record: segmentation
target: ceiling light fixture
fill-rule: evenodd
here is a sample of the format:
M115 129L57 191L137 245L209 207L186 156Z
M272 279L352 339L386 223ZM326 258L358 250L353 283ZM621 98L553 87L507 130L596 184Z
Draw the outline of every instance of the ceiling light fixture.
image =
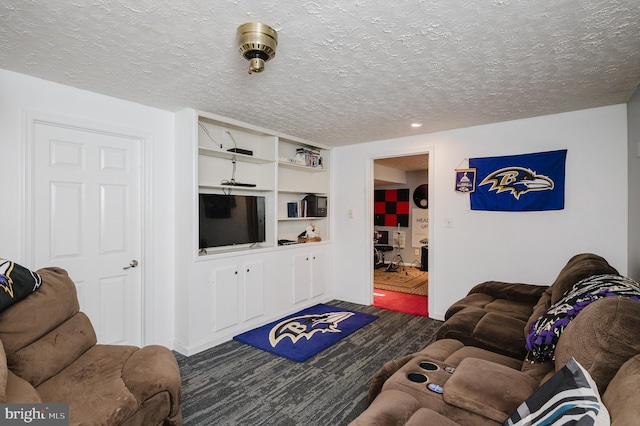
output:
M422 123L413 123L412 122L411 127L416 128L418 128L422 126Z
M273 58L276 53L276 48L278 39L276 30L265 24L251 22L240 25L237 29L237 40L239 52L243 55L244 58L250 61L249 74L254 72L257 73L264 71L265 62Z

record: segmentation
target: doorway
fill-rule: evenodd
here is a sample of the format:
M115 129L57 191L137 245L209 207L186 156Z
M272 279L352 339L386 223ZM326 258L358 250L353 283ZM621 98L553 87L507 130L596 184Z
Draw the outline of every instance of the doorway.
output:
M380 158L373 160L373 238L374 242L373 265L373 306L415 315L428 316L428 252L429 248L428 211L428 177L429 153Z

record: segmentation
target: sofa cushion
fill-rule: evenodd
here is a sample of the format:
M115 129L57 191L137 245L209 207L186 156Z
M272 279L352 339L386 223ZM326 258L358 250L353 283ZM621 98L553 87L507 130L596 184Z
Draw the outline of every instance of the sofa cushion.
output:
M349 426L374 426L405 425L412 415L422 407L418 400L408 393L398 390L387 390L381 393L362 414L349 424Z
M0 339L3 343L8 356L37 340L79 312L79 305L75 285L65 270L58 268L45 268L37 271L42 278L42 283L38 291L31 294L20 302L0 313Z
M493 420L497 422L504 422L515 408L538 388L538 383L529 376L511 368L485 360L473 358L466 358L460 364L452 375L450 379L445 382L443 395L444 401L448 404Z
M545 292L541 296L537 303L533 308L530 316L523 331L524 331L524 339L526 340L530 332L532 326L535 321L539 318L548 310L551 305L551 298L550 294Z
M593 275L610 274L618 275L618 271L610 265L603 257L589 253L583 253L572 257L561 271L552 285L546 291L551 295L551 304L555 304L562 296L578 282Z
M501 312L509 314L513 312L518 319L527 320L531 310L531 306L533 306L547 287L545 286L520 283L510 283L498 281L487 281L482 283L475 285L464 298L456 302L449 307L445 314L445 320L447 320L459 311L467 307L474 307L488 310Z
M528 398L518 408L505 422L504 426L527 426L543 424L548 425L559 425L578 424L586 426L591 425L605 426L610 423L609 415L600 398L597 387L587 372L575 359L571 358L552 378L545 383Z
M14 262L0 258L0 313L39 288L41 284L41 278L39 274L28 269Z
M576 284L568 291L533 324L527 339L526 347L530 352L530 358L543 362L553 358L556 345L565 327L588 305L598 299L615 296L627 297L636 301L640 300L640 284L631 279L615 275L606 274L593 276L582 280Z
M474 306L470 306L458 312L442 324L437 332L436 339L453 339L458 340L467 345L481 347L513 358L524 359L526 354L525 345L525 338L522 332L526 321L498 312L491 312Z
M80 312L75 315L36 341L14 352L7 357L9 368L15 373L36 387L51 377L57 374L77 359L84 353L96 344L96 336L89 319L84 313Z
M430 409L426 408L422 408L414 413L404 426L423 426L427 425L436 426L459 426L459 423L449 419L438 413Z
M74 363L36 388L43 400L49 403L68 403L70 415L74 424L96 424L96 419L100 419L100 424L119 424L134 414L139 407L139 403L127 387L122 378L122 369L126 362L138 348L130 346L102 345L96 345L86 352Z
M604 393L609 383L623 363L640 352L640 303L627 298L617 297L607 297L594 302L588 306L567 326L557 344L555 364L557 369L566 364L572 356L586 369L597 384L600 392Z

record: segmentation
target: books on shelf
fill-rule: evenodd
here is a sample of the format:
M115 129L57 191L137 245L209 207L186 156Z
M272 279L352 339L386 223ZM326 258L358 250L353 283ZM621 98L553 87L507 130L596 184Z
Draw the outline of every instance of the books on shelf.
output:
M322 158L319 150L301 147L302 148L297 148L293 163L310 167L314 167L323 168L323 163Z
M287 202L287 218L293 218L308 217L308 202L305 200L301 200L296 202Z
M298 217L298 203L294 202L288 202L287 205L287 217L291 218L295 218Z

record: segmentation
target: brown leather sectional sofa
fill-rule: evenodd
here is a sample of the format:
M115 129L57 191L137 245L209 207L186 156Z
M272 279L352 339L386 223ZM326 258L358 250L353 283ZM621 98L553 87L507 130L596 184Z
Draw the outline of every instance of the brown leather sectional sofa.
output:
M614 426L640 424L640 410L637 397L640 392L640 302L626 297L604 297L587 304L568 324L558 336L553 358L542 361L532 359L525 348L526 337L531 331L531 326L570 290L583 279L606 274L617 275L617 271L601 257L593 254L581 254L571 258L551 286L488 282L474 287L467 296L451 306L434 342L419 352L386 363L371 380L369 392L370 405L351 425L502 425L525 401L547 389L566 369L569 360L574 359L586 370L596 384L604 406L601 415L608 414Z

